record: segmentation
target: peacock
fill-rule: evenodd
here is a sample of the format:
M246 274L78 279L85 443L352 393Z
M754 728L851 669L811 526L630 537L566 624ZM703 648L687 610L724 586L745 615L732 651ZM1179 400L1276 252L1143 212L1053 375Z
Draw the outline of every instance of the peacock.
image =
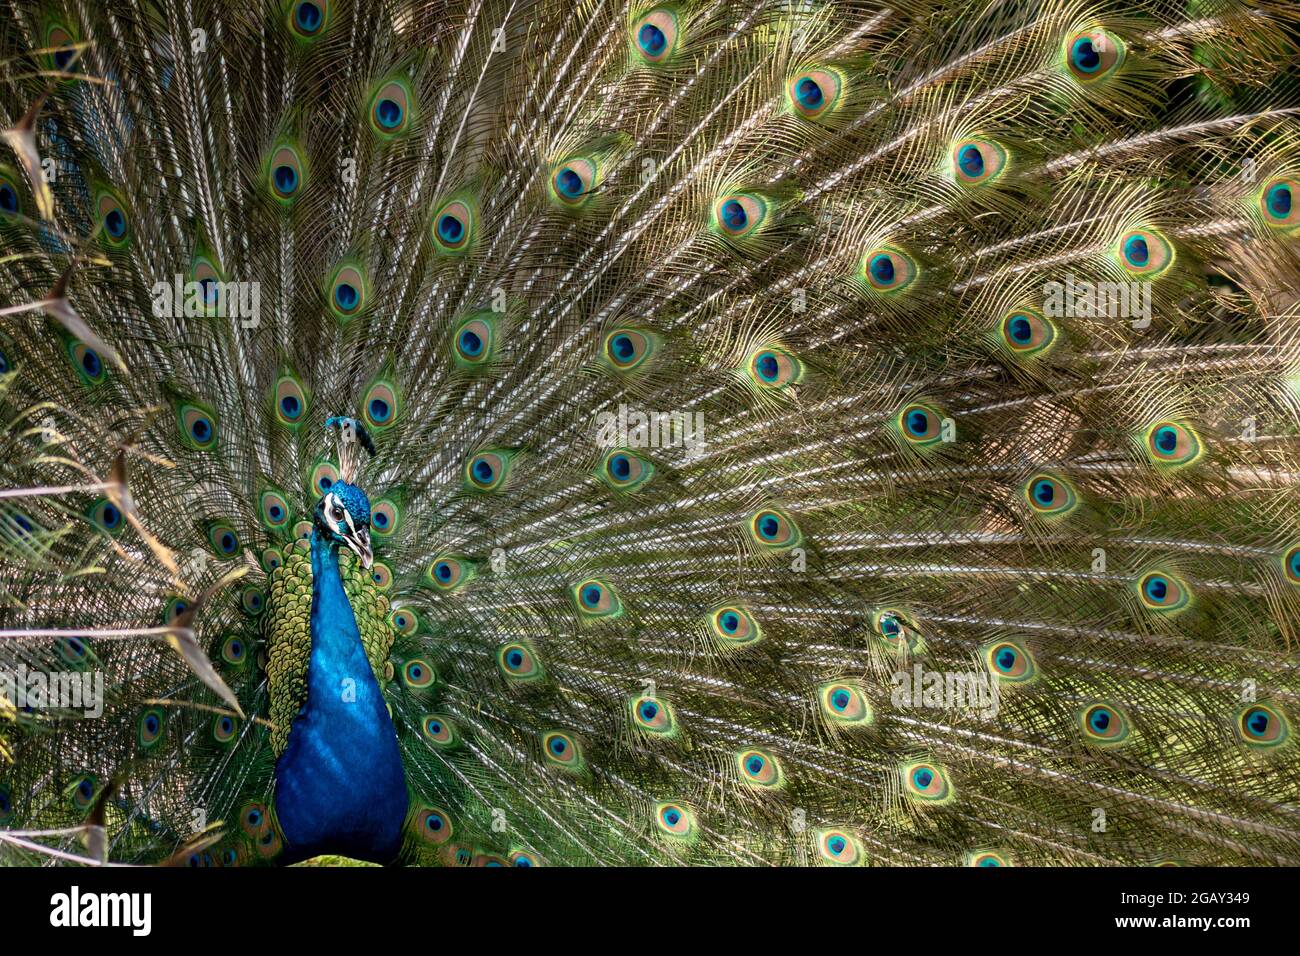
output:
M1299 865L1300 851L1300 265L1300 11L1278 0L7 0L0 21L0 861L18 865L897 866Z

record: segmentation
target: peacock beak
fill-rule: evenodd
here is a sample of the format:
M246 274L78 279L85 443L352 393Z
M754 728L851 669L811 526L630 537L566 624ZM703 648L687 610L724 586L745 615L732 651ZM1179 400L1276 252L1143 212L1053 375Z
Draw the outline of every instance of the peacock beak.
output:
M355 552L364 568L369 570L373 563L373 554L370 542L369 531L368 527L362 526L342 535L344 541L350 549Z

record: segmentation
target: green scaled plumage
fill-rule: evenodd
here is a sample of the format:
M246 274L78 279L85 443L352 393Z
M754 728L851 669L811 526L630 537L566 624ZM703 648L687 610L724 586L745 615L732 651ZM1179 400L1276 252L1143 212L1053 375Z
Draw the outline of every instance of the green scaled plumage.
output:
M286 859L274 774L308 696L314 509L345 476L369 495L372 566L342 552L342 586L397 737L409 800L396 863L456 865L885 865L1300 864L1300 669L1300 301L1300 106L1294 5L1229 0L959 4L948 0L704 3L153 0L43 6L11 0L0 11L1 123L8 131L0 166L0 672L102 676L102 716L65 701L15 708L0 694L0 862L76 861L100 811L111 862L257 865ZM376 448L360 467L328 439L332 416L355 416Z

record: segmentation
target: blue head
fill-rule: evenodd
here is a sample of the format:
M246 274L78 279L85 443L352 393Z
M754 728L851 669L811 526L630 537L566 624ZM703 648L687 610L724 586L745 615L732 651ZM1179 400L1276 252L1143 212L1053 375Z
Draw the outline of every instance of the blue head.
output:
M344 545L356 553L364 568L369 569L374 561L370 541L371 512L369 498L360 488L340 479L334 483L324 497L317 503L314 514L315 529L325 540Z

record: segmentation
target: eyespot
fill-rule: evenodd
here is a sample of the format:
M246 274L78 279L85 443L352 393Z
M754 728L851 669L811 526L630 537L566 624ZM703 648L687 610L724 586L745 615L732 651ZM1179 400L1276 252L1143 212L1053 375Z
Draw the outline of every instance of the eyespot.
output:
M1032 681L1037 675L1036 661L1030 652L1020 643L1007 640L1001 640L988 645L984 652L986 662L992 674L1002 682L1012 684L1023 684Z
M364 423L367 428L377 432L382 432L396 424L400 417L401 411L400 397L395 387L388 382L383 380L374 382L367 390L362 401Z
M1158 571L1145 574L1138 581L1138 593L1143 606L1150 610L1166 613L1179 611L1187 607L1191 599L1190 589L1173 575Z
M90 774L84 774L74 779L68 789L69 796L74 810L83 814L89 811L94 804L94 799L98 789L98 783L96 777Z
M1121 267L1130 274L1154 277L1165 271L1174 261L1174 249L1163 236L1152 230L1138 230L1123 234L1117 245L1117 259Z
M293 429L298 427L303 421L308 409L309 399L307 392L293 374L285 372L279 376L272 391L272 400L275 417L280 425Z
M281 851L283 844L278 832L274 828L268 827L267 831L256 839L256 848L259 856L264 859L271 859Z
M299 0L291 4L288 15L288 25L293 34L303 40L311 40L322 34L327 26L330 6L329 0Z
M145 710L141 715L137 723L137 743L142 750L149 750L156 746L164 739L166 726L166 717L164 711L157 707L152 707Z
M287 528L292 520L292 512L286 497L277 490L268 488L262 491L259 497L259 517L265 527L269 530L275 532L282 531Z
M847 831L839 829L818 829L814 833L817 848L820 859L830 864L850 866L858 864L864 858L860 842Z
M597 470L597 476L607 485L616 491L627 492L633 491L641 487L649 481L654 471L653 463L626 449L615 449L606 453Z
M14 815L14 801L10 790L4 786L0 786L0 824L7 824Z
M372 128L381 138L391 138L401 134L409 129L412 116L414 97L409 85L404 81L395 79L384 84L372 98L369 112Z
M218 521L210 524L207 530L207 540L215 555L223 559L230 559L238 556L243 551L238 534L230 523L223 521Z
M714 636L725 646L738 646L754 643L762 638L762 630L748 609L735 605L727 605L714 610L708 620Z
M1300 546L1289 549L1282 557L1281 562L1284 578L1291 583L1300 585Z
M47 55L49 64L55 69L62 72L71 69L76 69L76 65L73 61L76 53L75 45L77 42L76 38L68 28L60 24L51 23L46 32L45 47L53 52Z
M473 564L463 559L448 555L438 557L431 563L428 574L429 581L440 590L453 591L463 586L474 576L475 568Z
M582 749L574 737L561 731L550 731L542 735L543 752L546 758L551 764L570 770L580 769L583 764Z
M750 357L748 364L750 375L756 384L764 388L780 389L793 384L797 384L802 375L802 366L798 359L782 349L773 347L757 349Z
M322 497L328 493L339 480L340 476L337 468L333 463L321 460L316 463L309 475L306 489L310 498Z
M245 861L245 853L242 847L236 845L232 845L223 848L218 851L218 859L222 867L235 867L243 865Z
M330 311L338 321L345 322L360 313L366 308L369 298L369 282L366 274L358 264L346 262L336 267L328 283L326 290L327 304Z
M544 862L541 857L531 851L523 850L512 850L509 856L509 862L512 867L527 868L543 866Z
M1128 739L1130 732L1128 719L1121 709L1111 703L1097 703L1079 710L1079 721L1085 741L1100 746L1109 746L1121 744Z
M0 167L0 220L10 219L23 215L23 209L16 177L10 172L8 167Z
M1191 464L1200 458L1203 451L1198 435L1190 428L1173 421L1159 421L1147 430L1145 444L1146 450L1156 464L1179 467Z
M436 249L441 253L450 255L461 254L468 250L475 225L473 211L464 200L452 200L443 205L435 214L433 219L432 232Z
M260 588L250 585L241 590L240 597L240 603L243 610L251 616L259 616L265 609L265 596Z
M402 511L395 500L388 498L382 498L373 505L371 513L371 533L382 540L388 540L394 535L400 526L402 517Z
M659 833L674 840L685 841L693 841L698 837L698 830L695 813L689 806L679 802L661 802L656 804L654 812L655 822Z
M267 183L273 197L284 204L289 204L299 196L305 183L305 164L298 150L291 145L285 144L273 150L267 165Z
M181 438L184 444L193 449L206 451L215 447L217 441L218 431L215 415L207 409L190 403L180 403L177 408L177 423Z
M313 531L313 525L311 521L304 519L295 523L293 530L293 537L305 543L309 540Z
M497 663L506 677L515 681L529 681L541 678L544 674L541 664L530 646L523 642L512 642L502 646L497 652Z
M899 249L889 246L881 246L870 250L863 256L861 279L875 292L893 295L901 292L912 285L917 278L918 270L916 263L911 257Z
M966 865L970 867L979 867L988 868L1012 866L1011 862L1006 855L990 851L979 851L967 855Z
M252 837L260 837L271 829L270 816L264 804L254 802L246 804L241 808L239 816L239 825L244 833Z
M1281 745L1289 739L1290 731L1289 722L1282 712L1265 704L1257 703L1246 706L1239 712L1236 723L1236 728L1239 738L1251 747L1262 748L1271 748Z
M911 445L919 447L929 447L943 441L943 417L937 409L921 403L914 403L904 407L899 413L896 419L899 434Z
M67 344L67 353L69 361L83 383L90 386L98 385L106 381L108 375L107 370L97 352L84 344L70 339Z
M238 635L230 635L223 640L220 653L223 661L233 666L242 666L247 659L247 645L244 639Z
M732 193L719 198L714 202L713 212L714 226L725 238L738 239L750 235L762 226L768 214L768 203L761 196L747 193Z
M440 749L449 749L457 745L460 741L458 731L454 723L445 716L438 714L432 714L424 717L421 723L421 730L424 737L430 744Z
M799 545L802 540L801 533L791 518L782 511L772 508L765 508L753 513L748 522L748 528L752 540L762 546L773 549L788 549Z
M125 520L119 508L106 498L99 498L89 511L89 518L97 527L115 537L124 528Z
M602 355L610 367L619 372L631 371L646 362L656 349L657 339L651 334L631 329L617 329L605 334L602 350Z
M929 761L912 761L903 763L900 770L904 795L916 802L935 804L946 802L953 798L954 792L946 772L939 765Z
M819 68L800 73L788 80L786 86L787 97L790 105L796 114L807 119L815 119L836 111L843 85L842 77L835 71Z
M96 197L95 203L99 222L102 228L101 235L110 246L117 248L127 245L130 240L130 219L126 207L115 195L107 191L102 191Z
M1271 180L1265 183L1257 197L1258 208L1265 223L1271 228L1290 232L1300 226L1300 208L1295 201L1300 184L1295 178L1285 177ZM0 203L1 210L4 203Z
M370 572L370 576L372 581L381 592L386 592L392 587L393 581L393 573L391 567L385 562L374 560Z
M670 737L675 735L678 729L676 718L672 708L668 703L658 696L633 696L629 702L632 724L637 729L645 733L662 737Z
M860 687L854 683L845 681L833 681L818 685L817 697L822 715L833 725L843 727L861 727L871 724L875 718L871 707Z
M218 744L230 744L235 739L238 727L235 718L224 714L217 714L213 720L211 729L212 737Z
M1055 343L1057 332L1055 325L1035 311L1024 309L1017 309L1010 312L1002 319L999 328L1002 343L1016 355L1022 357L1039 354L1049 349Z
M911 620L904 612L893 609L881 609L872 614L872 626L877 635L883 639L889 644L895 645L905 641L910 643L912 626Z
M450 816L443 810L430 807L417 812L415 818L415 830L423 841L436 845L442 845L451 839L454 831Z
M260 556L260 564L264 571L269 575L279 568L283 565L283 554L278 548L272 547L268 547L263 550Z
M496 345L494 324L489 320L481 316L468 318L458 326L454 334L454 357L460 363L476 366L480 366L486 363L493 357Z
M585 616L596 618L617 617L622 611L621 602L617 594L608 582L595 578L588 578L571 587L571 593L578 610Z
M171 597L164 606L162 617L164 625L170 625L189 609L190 605L188 601L179 597Z
M563 205L569 207L579 207L590 201L598 170L597 163L587 157L573 157L554 167L550 180L551 191L553 198Z
M735 759L741 782L755 788L777 789L785 785L780 763L768 750L749 748L737 752Z
M1126 55L1126 48L1123 42L1103 29L1094 29L1073 34L1066 39L1063 50L1066 63L1070 73L1078 82L1086 85L1095 83L1114 74L1124 62Z
M417 658L406 661L401 670L401 677L403 684L414 690L423 690L431 687L435 683L436 673L433 667L425 660Z
M1070 483L1061 478L1047 474L1040 474L1031 478L1023 488L1023 495L1035 513L1046 518L1059 518L1068 514L1078 506L1077 494Z
M504 451L483 451L470 458L466 465L465 472L466 483L469 488L476 491L488 492L500 489L507 479L512 457Z
M952 147L951 160L955 181L962 186L977 186L986 184L999 178L1005 169L1007 157L1006 151L999 145L993 141L975 138L968 138L958 142Z
M631 29L633 49L643 62L652 65L662 65L670 59L676 50L679 42L679 23L677 14L668 8L657 8L635 22Z

